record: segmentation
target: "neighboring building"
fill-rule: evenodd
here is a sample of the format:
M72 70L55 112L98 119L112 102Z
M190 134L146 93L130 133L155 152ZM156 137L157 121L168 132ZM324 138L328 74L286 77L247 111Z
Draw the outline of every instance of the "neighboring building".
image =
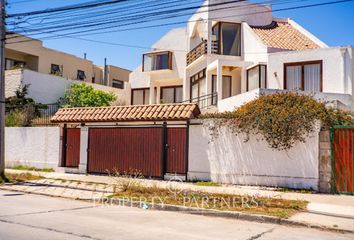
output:
M163 102L168 103L186 101L198 102L201 110L213 105L217 105L219 111L231 110L256 97L262 93L272 93L276 90L293 90L313 93L318 98L330 101L339 106L349 109L353 106L353 74L354 64L352 47L330 47L290 19L273 18L270 6L245 2L232 3L216 7L207 6L215 3L228 2L225 0L211 0L205 2L201 8L192 16L186 28L173 29L152 46L153 51L143 55L143 64L130 74L130 81L132 89L132 104L151 104Z
M121 88L125 86L129 79L129 75L131 71L114 66L107 66L107 72L105 75L104 67L96 66L92 61L69 54L44 47L42 41L20 35L16 35L10 34L5 47L6 70L11 70L19 68L23 68L45 74L48 74L62 77L67 79L76 80ZM104 76L107 76L108 81L105 81ZM113 79L119 84L113 84ZM12 36L18 36L15 38Z

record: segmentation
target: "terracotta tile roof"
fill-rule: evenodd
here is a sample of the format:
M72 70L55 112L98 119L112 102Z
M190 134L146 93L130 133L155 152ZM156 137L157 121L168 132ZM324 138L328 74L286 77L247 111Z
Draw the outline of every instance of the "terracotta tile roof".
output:
M143 121L154 121L177 120L188 120L199 115L200 111L197 104L191 103L184 104L167 104L145 105L122 106L100 107L76 108L65 108L61 109L52 117L51 122L56 123L71 123L94 122L112 122Z
M268 47L273 48L293 50L300 50L320 48L317 44L310 39L290 24L283 22L273 22L270 26L250 26L254 31L262 40Z

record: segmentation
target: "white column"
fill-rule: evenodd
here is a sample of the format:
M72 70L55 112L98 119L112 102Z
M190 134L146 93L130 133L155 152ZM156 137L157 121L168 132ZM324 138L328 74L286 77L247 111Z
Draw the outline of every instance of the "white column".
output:
M241 93L245 93L247 90L247 71L245 67L242 67L241 70Z
M80 129L80 155L79 172L82 173L87 173L88 152L88 127L84 126L81 126Z
M161 87L159 86L157 86L156 99L156 103L159 104L161 103Z
M155 97L156 99L154 87L151 83L150 88L150 93L149 100L149 104L154 104L155 102Z
M217 87L218 101L222 100L222 91L223 87L222 74L222 66L218 60L217 67Z
M191 99L190 92L190 79L189 72L186 68L183 86L183 101L185 101Z
M210 20L208 20L207 25L207 54L210 55L212 51L212 21Z

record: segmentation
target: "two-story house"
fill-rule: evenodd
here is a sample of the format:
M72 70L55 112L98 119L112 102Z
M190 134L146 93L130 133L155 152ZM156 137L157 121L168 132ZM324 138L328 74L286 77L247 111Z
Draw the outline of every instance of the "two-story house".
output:
M42 41L17 34L15 39L13 34L11 34L5 47L5 70L12 70L22 68L40 73L53 75L62 77L67 79L76 80L104 85L112 87L121 88L124 83L129 81L129 75L131 71L118 67L110 65L105 66L100 66L96 65L85 57L81 58L70 54L45 47Z
M187 101L198 102L201 109L216 106L219 111L231 110L256 97L260 94L267 94L282 90L301 91L313 94L316 98L328 101L335 105L348 109L353 108L353 71L354 67L352 47L330 47L292 20L273 17L271 6L251 3L245 1L229 3L225 0L211 0L205 2L189 20L185 28L173 29L152 46L153 51L143 54L143 64L130 74L130 81L132 88L132 104L142 104L167 103ZM218 6L212 5L216 3L226 3Z

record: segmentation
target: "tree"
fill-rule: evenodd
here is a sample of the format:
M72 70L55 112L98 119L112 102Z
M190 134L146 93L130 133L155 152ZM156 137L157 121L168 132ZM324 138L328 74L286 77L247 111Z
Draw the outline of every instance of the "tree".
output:
M72 84L68 90L67 88L65 95L59 102L61 107L69 108L78 107L95 107L108 106L116 100L116 96L112 93L108 93L103 91L94 89L93 87L83 83L81 84Z

